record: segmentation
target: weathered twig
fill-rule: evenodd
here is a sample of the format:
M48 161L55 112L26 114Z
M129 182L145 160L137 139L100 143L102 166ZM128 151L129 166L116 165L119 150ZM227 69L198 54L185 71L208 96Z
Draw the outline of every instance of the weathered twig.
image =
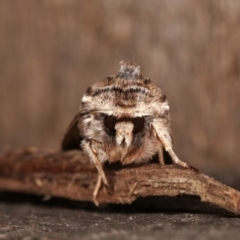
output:
M62 197L74 200L92 201L92 195L96 182L97 176L97 172L95 168L84 156L81 151L57 152L44 152L31 147L27 149L11 150L12 149L0 151L0 190L14 191ZM207 202L221 208L236 214L240 214L240 192L220 183L202 174L194 172L190 170L178 168L171 166L162 166L153 163L147 165L117 168L112 166L106 168L106 175L112 185L113 190L113 194L109 195L104 187L101 190L98 199L99 203L130 203L139 197L154 196L167 196L190 195L200 197L202 202Z

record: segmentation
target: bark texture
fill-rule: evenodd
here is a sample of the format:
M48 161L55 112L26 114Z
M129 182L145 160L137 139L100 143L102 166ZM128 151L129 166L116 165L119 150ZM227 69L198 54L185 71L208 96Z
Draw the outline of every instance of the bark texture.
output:
M97 172L93 165L90 164L88 160L81 151L57 152L48 152L39 150L35 148L29 148L25 149L2 149L0 152L0 190L23 192L47 196L61 197L73 200L86 201L92 201L92 195L96 182L97 176ZM202 202L206 202L235 214L240 214L240 192L202 174L186 169L182 169L172 166L161 166L155 162L147 165L123 167L114 165L105 166L106 175L111 184L112 192L111 196L104 187L100 191L98 198L99 203L130 204L139 197L160 196L166 196L170 197L182 195L198 196Z

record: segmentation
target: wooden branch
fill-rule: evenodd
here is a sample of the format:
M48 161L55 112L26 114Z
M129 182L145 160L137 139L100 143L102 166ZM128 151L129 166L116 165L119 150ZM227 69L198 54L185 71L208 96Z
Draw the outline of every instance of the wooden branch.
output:
M74 200L87 201L92 201L92 195L96 182L97 176L97 172L94 166L90 164L88 159L83 155L81 151L57 152L45 152L32 148L15 150L9 149L0 150L0 190L23 192L49 196L62 197ZM161 166L157 163L147 164L148 165L126 167L106 166L105 172L113 190L112 196L108 194L105 188L101 188L98 199L99 203L114 203L118 204L131 203L136 199L140 197L153 196L167 196L169 197L181 195L185 195L198 196L202 202L207 202L221 208L229 211L235 214L240 214L240 192L202 174L194 172L190 170L178 168L173 166Z

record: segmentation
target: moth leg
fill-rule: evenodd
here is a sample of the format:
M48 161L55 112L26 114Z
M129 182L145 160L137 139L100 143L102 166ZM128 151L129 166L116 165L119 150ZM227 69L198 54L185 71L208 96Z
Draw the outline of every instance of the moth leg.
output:
M157 136L163 145L164 149L168 152L172 159L174 163L184 168L190 168L190 166L184 162L179 159L173 150L172 141L168 128L159 120L157 119L158 120L154 120L152 123L153 128L156 133Z
M158 157L160 165L165 165L164 157L163 152L163 148L161 147L158 152Z
M93 200L95 205L98 206L99 206L99 204L97 200L97 197L102 184L102 178L100 174L98 174L98 177L97 182L95 186L95 188L93 194Z
M96 199L98 194L101 187L102 181L108 190L109 188L109 184L107 180L106 176L103 169L103 164L98 157L98 154L101 150L99 146L100 143L94 141L88 140L83 140L81 145L84 151L88 156L90 160L95 166L98 171L98 178L93 194L93 199L95 204L98 205L97 201Z

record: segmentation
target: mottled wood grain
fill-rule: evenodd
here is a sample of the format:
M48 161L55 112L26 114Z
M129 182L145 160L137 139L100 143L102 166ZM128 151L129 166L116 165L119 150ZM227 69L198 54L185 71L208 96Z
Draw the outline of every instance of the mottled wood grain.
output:
M97 176L97 172L94 166L90 164L87 158L83 155L81 151L55 152L50 152L39 150L35 148L29 148L25 149L2 149L0 152L0 191L12 191L23 192L47 196L61 197L73 200L84 201L92 201L92 195L96 182ZM116 165L109 165L105 167L106 175L111 185L112 193L110 196L104 187L100 191L98 198L99 203L130 204L139 197L156 196L166 196L170 197L182 195L196 196L200 198L202 202L206 202L235 214L240 214L240 192L229 187L203 174L169 165L161 166L155 162L147 165L123 167Z

